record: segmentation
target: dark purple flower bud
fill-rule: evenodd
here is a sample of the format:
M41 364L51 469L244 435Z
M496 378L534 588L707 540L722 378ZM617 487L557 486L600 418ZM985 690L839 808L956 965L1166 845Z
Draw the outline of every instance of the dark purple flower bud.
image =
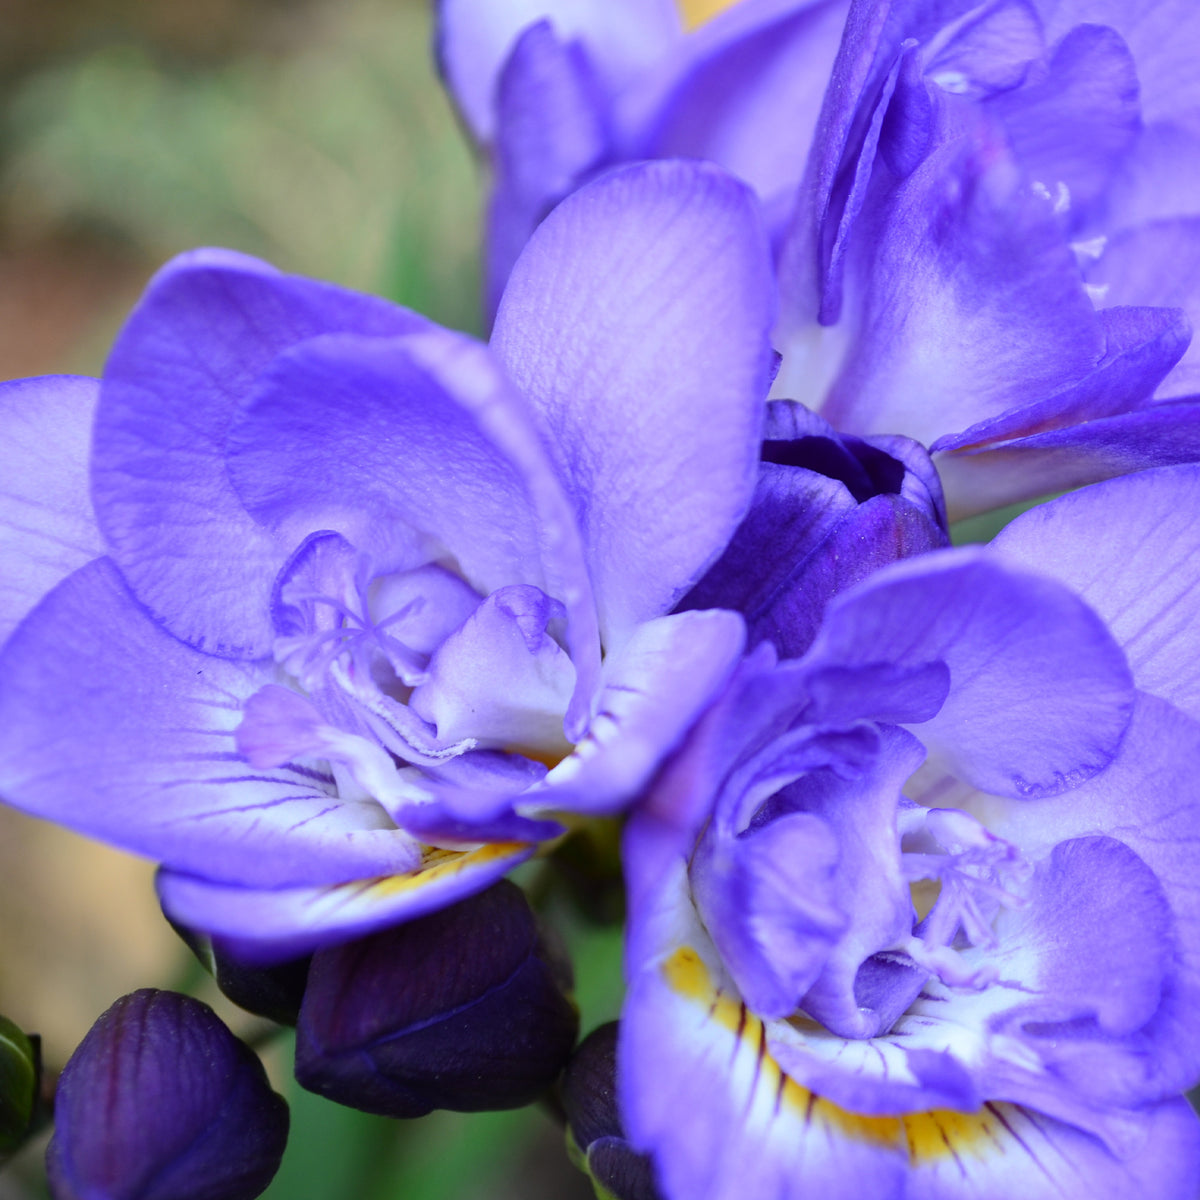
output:
M253 1052L233 1035L205 1003L174 993L144 988L118 1000L97 1021L68 1062L59 1082L55 1110L56 1129L47 1151L48 1178L54 1200L252 1200L266 1188L277 1171L287 1139L288 1111L285 1102L270 1089L263 1067Z
M0 1016L0 1165L19 1148L29 1133L34 1122L40 1072L39 1040L28 1036L6 1018Z
M565 992L571 981L544 943L523 892L503 880L483 893L421 918L314 955L297 1030L295 1076L304 1087L350 1107L394 1117L419 1117L436 1108L473 1111L513 1108L530 1102L553 1083L566 1061L577 1035L578 1014Z
M240 961L220 941L168 919L169 922L199 961L212 976L223 994L241 1009L284 1025L295 1026L304 992L311 955L268 966L257 966Z
M580 1044L565 1070L562 1087L562 1100L569 1126L569 1146L577 1163L591 1178L598 1194L618 1200L660 1200L649 1156L637 1153L625 1138L616 1098L616 1063L618 1023L611 1022L597 1028Z

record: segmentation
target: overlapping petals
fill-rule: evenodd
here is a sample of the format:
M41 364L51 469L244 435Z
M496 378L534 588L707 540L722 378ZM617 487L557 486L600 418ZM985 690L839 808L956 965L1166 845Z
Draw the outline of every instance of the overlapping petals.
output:
M662 163L626 169L577 194L541 227L518 264L490 349L382 302L288 276L226 252L198 252L161 272L119 339L100 391L90 469L99 540L56 516L81 508L80 453L65 457L63 493L28 553L44 562L29 587L59 585L39 601L21 596L12 620L32 608L3 650L1 786L10 801L161 860L163 903L181 920L278 958L334 935L423 911L485 886L559 826L541 817L560 808L611 812L629 802L732 669L745 639L737 614L669 611L720 554L751 499L771 364L772 287L767 244L748 191L712 166ZM73 405L86 420L88 385L32 384L12 402ZM14 493L7 522L17 529L28 498Z
M488 215L487 307L493 313L521 248L546 215L569 194L615 163L654 158L701 158L719 163L752 186L763 202L772 234L777 237L785 225L800 178L846 8L845 0L746 0L723 4L595 2L488 3L477 0L443 0L438 9L437 51L443 77L470 131L489 155L494 179Z
M1187 557L1198 468L1177 467L1104 483L1031 511L986 551L936 553L885 568L834 600L806 656L777 664L766 646L750 657L659 779L625 834L632 914L619 1067L624 1123L635 1146L653 1154L666 1196L805 1195L819 1185L890 1197L1035 1195L1190 1195L1200 1154L1200 1127L1180 1093L1196 1081L1195 900L1187 868L1200 834L1192 687L1194 570ZM909 698L909 709L878 685L889 675ZM1099 526L1112 535L1111 554L1085 535ZM836 707L827 702L830 669L841 683Z
M1144 78L1165 56L1145 31L1165 18L1162 5L1051 4L1052 14L1015 2L937 8L907 3L853 4L809 160L804 191L780 266L785 305L779 333L784 359L777 394L800 398L845 432L906 433L938 451L952 518L1143 467L1194 460L1194 403L1159 412L1152 400L1188 396L1192 299L1183 265L1194 252L1194 219L1200 189L1174 180L1174 208L1148 215L1125 197L1132 186L1156 191L1170 168L1147 166L1150 142L1188 128L1194 104L1187 89L1153 89L1152 119L1142 108ZM1171 421L1176 439L1155 438L1156 421ZM1165 271L1156 245L1173 257Z

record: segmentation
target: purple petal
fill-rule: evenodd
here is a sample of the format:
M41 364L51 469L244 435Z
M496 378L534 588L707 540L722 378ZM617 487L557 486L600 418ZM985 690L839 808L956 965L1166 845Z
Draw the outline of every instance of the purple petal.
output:
M1104 305L1148 305L1174 306L1184 310L1193 327L1200 324L1200 290L1195 283L1200 269L1200 217L1189 216L1155 221L1115 235L1107 242L1103 254L1087 271L1088 283L1099 290ZM1161 398L1179 397L1200 390L1200 345L1193 344L1159 389Z
M1075 591L1103 617L1127 656L1137 686L1168 701L1200 720L1200 560L1200 530L1194 517L1200 509L1200 466L1189 465L1138 473L1091 487L1029 510L1000 533L993 546L1006 560L1054 577Z
M1197 1023L1200 1010L1200 908L1194 883L1196 854L1200 843L1200 785L1194 765L1200 752L1200 725L1163 701L1139 692L1132 722L1117 759L1108 769L1077 788L1052 799L1018 802L990 798L975 803L991 831L1017 844L1032 859L1049 853L1058 842L1099 833L1123 841L1154 873L1172 907L1177 943L1177 971L1159 1014L1144 1031L1144 1043L1121 1086L1151 1099L1183 1090L1200 1074Z
M471 737L483 745L529 754L562 755L571 749L563 734L563 717L575 683L575 673L569 659L547 631L548 623L562 615L562 606L531 586L511 586L494 591L464 624L441 644L429 662L428 679L414 690L408 703L417 714L436 727L438 741L444 744Z
M830 598L887 562L945 545L940 483L924 449L904 438L888 439L888 445L899 457L859 439L838 436L823 419L792 401L770 403L757 485L749 510L723 554L681 604L687 608L730 607L746 615L752 644L768 638L785 657L797 657L808 648Z
M201 654L166 633L135 603L110 560L100 559L70 576L29 615L0 657L4 681L0 696L0 790L18 807L176 867L247 885L323 884L408 868L414 857L411 839L393 828L378 804L342 802L328 774L301 766L254 769L237 752L235 734L247 699L275 676L271 664L242 664Z
M508 584L533 584L562 601L567 609L571 655L579 674L579 695L592 696L599 664L595 613L574 519L527 413L484 347L460 335L433 330L426 335L393 340L341 336L317 339L278 358L231 437L230 473L251 514L295 542L312 529L337 529L374 558L376 572L451 555L469 582L484 594Z
M880 1015L862 1004L854 989L860 966L873 955L904 940L911 931L913 916L909 887L900 867L900 838L896 817L902 786L924 759L921 746L901 729L882 727L881 749L872 769L855 779L840 778L830 771L815 772L791 786L781 799L791 808L816 814L832 828L837 839L839 858L835 889L837 907L850 916L848 926L829 955L826 966L803 1002L803 1009L834 1031L850 1037L871 1037L879 1025Z
M1200 113L1200 82L1195 74L1193 49L1200 37L1200 11L1187 0L1068 0L1037 0L1037 7L1045 20L1047 41L1053 43L1081 22L1113 27L1127 43L1137 64L1143 113L1148 124L1164 119L1194 120Z
M1093 1018L1101 1033L1119 1036L1138 1031L1157 1011L1166 977L1173 970L1174 944L1172 913L1157 877L1129 847L1111 837L1094 836L1069 839L1056 845L1047 861L1039 865L1026 908L1002 912L994 930L1000 946L987 957L1000 971L1001 980L1019 980L1013 1004L1025 1029L1032 1023L1068 1022L1081 1017ZM1054 1031L1047 1028L1042 1036L1054 1037Z
M721 610L673 614L638 625L621 650L606 661L605 672L591 724L575 750L524 796L522 806L596 813L617 811L635 797L726 682L745 648L745 626L738 615Z
M561 39L578 39L598 62L608 89L615 89L636 75L679 37L679 15L670 0L526 0L498 5L490 0L438 0L437 53L442 76L454 96L466 122L478 141L489 142L496 131L495 97L500 71L522 29L548 17Z
M938 438L931 450L979 449L981 444L1021 437L1064 426L1120 414L1149 403L1156 389L1185 352L1191 337L1191 326L1181 309L1121 306L1102 310L1098 314L1106 336L1106 351L1095 369L1046 398L973 425L962 432Z
M1073 224L1079 226L1081 215L1100 198L1141 129L1138 74L1128 47L1113 29L1093 24L1073 28L1055 48L1047 64L1020 88L1005 92L988 102L990 110L1000 119L1027 176L1054 190L1060 182L1068 188Z
M1017 1195L1030 1200L1058 1200L1066 1196L1086 1196L1095 1200L1122 1200L1141 1195L1163 1200L1188 1200L1194 1193L1196 1175L1200 1168L1200 1124L1188 1103L1180 1097L1148 1110L1146 1138L1135 1154L1119 1160L1094 1137L1038 1113L1004 1103L988 1104L978 1117L934 1112L909 1123L910 1156L914 1160L905 1200L990 1200Z
M5 565L0 580L0 645L47 592L78 567L107 552L92 513L87 470L92 424L98 386L92 378L51 376L12 382L0 386L0 419L5 433L0 448L0 558Z
M847 267L847 304L855 332L842 371L823 406L823 414L840 429L858 433L903 433L926 444L1028 401L1028 396L1052 392L1091 369L1104 354L1103 334L1050 204L1022 184L999 143L980 134L977 139L952 139L931 154L911 174L878 197L859 217Z
M166 869L159 872L157 886L162 906L172 920L219 937L235 956L248 963L276 963L437 910L486 888L532 854L534 847L523 843L489 843L471 851L427 850L420 865L410 872L377 875L331 885L264 888L223 883L207 877Z
M488 212L487 308L494 313L513 265L537 225L553 207L603 165L610 151L607 109L586 50L578 43L559 40L549 22L541 21L523 31L500 75L496 96L497 125L494 153L495 179Z
M782 1017L793 1013L819 973L847 918L836 903L839 844L828 824L810 813L790 813L734 837L711 833L702 840L689 868L694 900L726 967L753 1011L763 1016Z
M814 2L743 0L681 41L674 52L629 95L621 98L626 128L632 125L628 158L695 158L713 160L750 184L768 205L777 200L780 212L798 187L845 16L846 0L818 0ZM786 113L786 130L778 122Z
M923 742L944 756L954 773L993 793L1018 796L1046 794L1076 785L1111 762L1129 719L1132 685L1123 655L1097 616L1075 596L1052 581L1002 568L984 553L956 549L889 566L831 604L824 625L805 660L809 667L851 667L882 663L908 667L942 660L950 670L951 690L939 715L916 728Z
M941 453L935 456L951 503L951 516L956 520L994 507L1153 468L1200 461L1200 402L1182 400L1155 404L1131 412L1016 439L993 446Z
M426 327L424 320L382 301L277 272L259 261L226 251L202 250L178 258L157 275L115 343L105 371L95 429L92 484L96 515L115 558L139 599L178 636L212 653L250 657L266 654L272 640L266 605L272 580L295 544L284 544L248 516L227 478L224 453L228 425L274 357L293 345L328 332L351 331L364 336L394 336Z
M634 978L622 1017L618 1058L619 1097L628 1135L635 1146L652 1154L665 1194L704 1200L740 1200L749 1195L799 1200L822 1186L829 1192L891 1200L904 1197L905 1161L901 1153L900 1126L896 1119L860 1117L832 1105L789 1078L766 1048L766 1028L706 960L707 952L685 942Z
M665 613L719 553L747 506L752 492L768 377L773 288L765 239L749 192L715 168L696 163L660 162L623 168L572 195L540 226L515 268L497 317L492 346L507 370L548 423L564 480L580 517L608 649L614 649L638 621Z

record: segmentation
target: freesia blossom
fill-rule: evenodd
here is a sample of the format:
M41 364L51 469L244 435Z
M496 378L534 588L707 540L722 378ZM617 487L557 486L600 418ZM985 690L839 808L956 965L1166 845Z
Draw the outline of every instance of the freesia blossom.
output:
M534 228L557 203L597 173L625 160L691 156L717 162L753 186L764 206L770 231L777 237L787 224L846 11L846 0L583 0L442 0L438 5L437 53L443 77L472 136L489 156L493 188L486 222L488 311L493 311L513 263Z
M487 885L559 828L547 813L615 811L632 798L725 678L743 648L744 625L736 613L669 611L723 550L753 493L771 360L767 338L773 316L767 244L747 189L710 165L661 163L625 169L579 192L540 228L513 271L488 348L379 300L283 274L223 250L187 254L161 271L118 338L100 384L56 378L11 384L1 395L21 472L2 502L10 575L0 669L0 791L12 804L161 861L160 895L168 914L253 956L278 957L438 907Z
M773 394L802 402L844 433L907 435L934 449L952 519L1134 470L1200 458L1200 419L1192 338L1200 248L1200 178L1194 169L1200 114L1192 70L1200 28L1191 0L998 0L930 5L923 0L855 0L849 4L742 0L688 33L670 4L488 3L444 0L439 39L444 74L476 138L490 148L495 181L488 221L494 291L525 238L560 198L614 160L682 153L719 161L756 187L774 237L783 306L774 341L784 360Z
M1192 876L1200 829L1200 675L1196 656L1199 468L1184 465L1111 480L1027 512L987 548L940 551L886 567L831 602L807 655L778 663L766 644L753 653L632 818L625 837L630 891L629 994L622 1020L618 1060L622 1127L635 1148L651 1153L667 1200L832 1194L891 1198L1192 1196L1200 1163L1200 1124L1181 1093L1199 1079L1200 915Z

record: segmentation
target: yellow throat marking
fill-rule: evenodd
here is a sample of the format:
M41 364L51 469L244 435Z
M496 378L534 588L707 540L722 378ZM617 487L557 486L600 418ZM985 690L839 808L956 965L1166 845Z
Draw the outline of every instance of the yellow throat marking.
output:
M662 968L666 983L679 996L706 1007L709 1017L757 1054L759 1065L755 1086L774 1088L777 1112L786 1107L806 1121L851 1139L880 1146L889 1146L906 1153L912 1167L952 1157L962 1165L966 1158L980 1160L1006 1149L1003 1132L1013 1133L1005 1111L1013 1106L988 1103L978 1114L942 1109L896 1116L871 1116L851 1112L821 1097L791 1079L768 1052L765 1023L748 1011L743 1001L713 985L709 971L695 949L682 946L665 961Z

